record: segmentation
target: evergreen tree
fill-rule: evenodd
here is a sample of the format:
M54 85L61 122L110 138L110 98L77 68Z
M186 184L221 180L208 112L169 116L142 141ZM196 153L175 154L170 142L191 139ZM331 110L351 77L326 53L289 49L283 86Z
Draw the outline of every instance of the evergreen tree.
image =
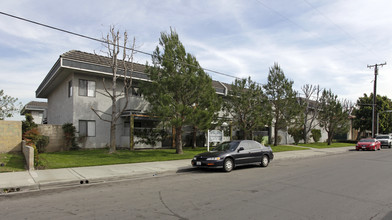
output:
M349 119L349 115L351 107L347 101L342 101L342 102L337 99L337 95L333 94L330 90L326 90L324 89L320 98L321 110L319 113L318 118L321 127L325 129L328 135L327 141L329 146L332 142L332 139L334 135L340 132L347 132Z
M274 129L274 146L278 145L278 130L282 129L286 129L290 122L298 116L300 111L300 106L297 101L297 94L292 87L294 82L286 78L284 72L276 62L273 67L270 68L268 78L268 82L264 86L265 91L268 97L272 104L272 114Z
M362 132L368 130L372 131L372 112L373 94L371 93L370 95L364 94L364 97L359 97L356 104L359 108L354 109L353 114L355 117L353 121L353 127L357 129ZM376 109L379 114L379 133L392 133L392 114L384 111L392 110L392 101L388 97L384 96L377 95L376 100Z
M233 125L237 126L240 130L244 132L244 139L248 139L252 131L258 128L264 128L265 125L269 125L271 120L270 117L271 106L268 100L261 87L249 77L248 79L236 79L232 85L228 95L225 100L224 105L224 109L227 113L231 115L233 119Z
M184 125L191 125L205 129L209 126L216 111L220 109L218 98L212 86L212 80L204 71L200 66L195 57L185 51L183 44L180 41L177 33L171 29L169 34L165 33L161 33L161 37L159 40L159 44L153 54L152 59L153 66L147 66L146 71L150 76L151 82L145 83L142 92L144 96L151 106L150 110L152 114L169 121L170 125L174 127L175 133L175 137L176 153L183 154L182 145L182 130Z

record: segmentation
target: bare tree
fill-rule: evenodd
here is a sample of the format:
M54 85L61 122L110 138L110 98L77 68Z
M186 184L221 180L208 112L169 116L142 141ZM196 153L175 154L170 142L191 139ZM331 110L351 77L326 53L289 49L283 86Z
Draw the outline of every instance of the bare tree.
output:
M301 89L304 94L304 98L301 101L302 104L304 108L303 115L303 137L304 143L308 143L308 135L311 131L313 129L319 124L317 120L318 115L320 108L320 103L319 101L320 97L320 93L321 91L319 85L316 86L307 84L301 87Z
M127 54L127 49L128 35L126 31L123 34L123 42L121 42L120 34L119 30L115 31L114 27L110 27L110 33L103 39L106 43L107 55L108 59L106 64L110 66L112 70L112 80L111 85L106 83L103 77L103 84L105 92L98 92L101 94L111 99L112 103L111 108L111 114L97 109L91 108L100 119L110 123L110 148L109 153L112 153L116 151L116 123L117 121L125 110L128 104L129 97L129 93L131 89L132 83L133 61L133 57L135 53L134 46L135 48L135 39L134 37L130 55ZM118 99L125 97L125 103L121 110L118 104ZM117 87L117 81L122 78L123 82L121 92ZM122 53L122 57L120 61L118 58L120 53Z

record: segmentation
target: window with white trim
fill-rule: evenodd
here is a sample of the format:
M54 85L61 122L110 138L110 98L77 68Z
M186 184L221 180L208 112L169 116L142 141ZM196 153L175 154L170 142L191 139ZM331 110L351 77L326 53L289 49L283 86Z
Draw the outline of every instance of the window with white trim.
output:
M79 79L79 95L82 96L95 97L95 89L96 85L95 81L94 81Z
M79 120L79 136L83 137L92 137L96 136L96 122L93 120Z

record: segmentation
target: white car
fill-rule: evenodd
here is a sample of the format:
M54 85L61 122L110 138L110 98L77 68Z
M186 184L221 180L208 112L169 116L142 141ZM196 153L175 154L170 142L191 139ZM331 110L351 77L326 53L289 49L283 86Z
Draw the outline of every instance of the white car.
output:
M380 134L376 136L376 139L381 142L381 147L386 146L387 148L391 148L392 142L392 135L386 134Z

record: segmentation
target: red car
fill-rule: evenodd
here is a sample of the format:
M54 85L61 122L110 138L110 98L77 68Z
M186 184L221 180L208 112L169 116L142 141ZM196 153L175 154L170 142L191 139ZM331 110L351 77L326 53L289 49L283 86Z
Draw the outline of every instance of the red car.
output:
M356 150L359 151L360 149L365 150L371 150L375 151L376 150L380 150L381 148L381 142L376 139L370 138L366 138L368 139L362 139L358 142L356 146Z

